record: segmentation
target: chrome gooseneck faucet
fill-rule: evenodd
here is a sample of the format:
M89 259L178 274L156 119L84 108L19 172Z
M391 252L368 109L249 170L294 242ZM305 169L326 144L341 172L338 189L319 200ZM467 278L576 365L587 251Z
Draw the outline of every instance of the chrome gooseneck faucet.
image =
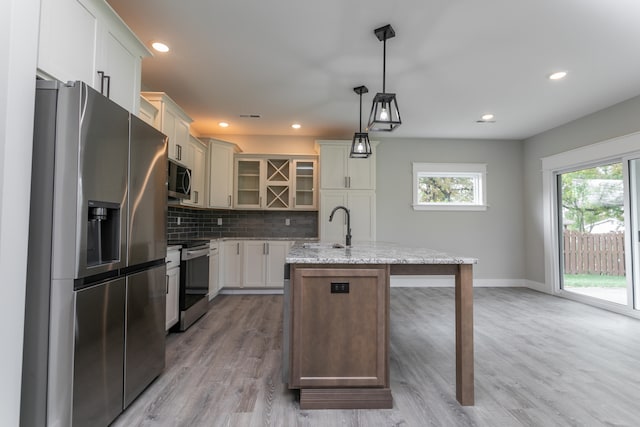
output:
M336 206L332 211L329 217L329 222L331 222L336 211L340 209L344 210L346 214L347 220L347 228L346 241L345 243L347 247L351 247L351 241L352 235L351 237L350 215L350 210L343 206Z

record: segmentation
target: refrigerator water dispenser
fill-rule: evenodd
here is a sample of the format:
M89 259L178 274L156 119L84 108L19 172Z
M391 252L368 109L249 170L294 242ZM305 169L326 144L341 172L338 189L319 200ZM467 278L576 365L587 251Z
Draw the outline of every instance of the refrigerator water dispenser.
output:
M95 266L119 261L120 257L119 249L120 247L120 205L116 203L93 201L88 201L88 208L87 231L87 267Z

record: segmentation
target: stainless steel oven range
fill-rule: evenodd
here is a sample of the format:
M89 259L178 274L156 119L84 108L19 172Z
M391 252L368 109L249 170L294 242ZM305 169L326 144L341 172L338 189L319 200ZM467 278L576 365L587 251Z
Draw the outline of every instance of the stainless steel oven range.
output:
M209 241L199 240L189 241L173 242L171 243L181 245L180 279L179 294L179 321L172 329L172 331L185 331L194 323L207 312L208 306L209 254Z

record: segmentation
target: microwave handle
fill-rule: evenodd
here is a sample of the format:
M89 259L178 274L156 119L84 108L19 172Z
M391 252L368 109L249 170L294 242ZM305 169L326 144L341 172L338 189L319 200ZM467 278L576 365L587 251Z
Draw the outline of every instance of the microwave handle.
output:
M185 192L189 194L191 189L191 173L189 169L186 169L186 171L182 178L183 182L182 181L182 186L185 190Z

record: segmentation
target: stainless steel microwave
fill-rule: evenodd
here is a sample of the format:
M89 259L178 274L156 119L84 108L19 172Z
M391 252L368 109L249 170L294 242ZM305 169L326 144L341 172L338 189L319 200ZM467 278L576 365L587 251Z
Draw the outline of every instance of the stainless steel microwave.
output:
M191 171L190 169L171 160L168 160L168 196L172 198L185 199L189 199L191 190Z

